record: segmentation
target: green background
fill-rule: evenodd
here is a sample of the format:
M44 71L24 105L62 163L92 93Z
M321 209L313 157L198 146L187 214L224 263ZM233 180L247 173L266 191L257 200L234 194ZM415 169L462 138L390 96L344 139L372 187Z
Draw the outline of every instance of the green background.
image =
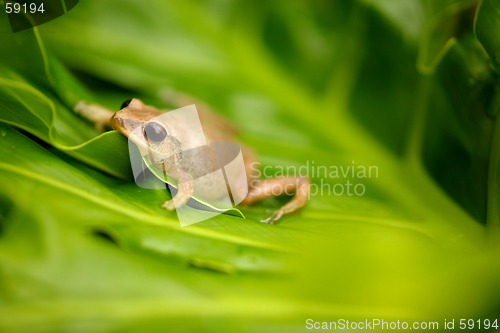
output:
M438 321L442 330L444 320L477 319L498 319L500 307L499 216L500 128L496 120L500 104L500 2L495 0L469 1L458 0L218 1L111 1L83 0L68 13L39 27L12 34L6 14L0 14L0 328L4 332L117 332L214 331L277 332L306 331L306 320L322 321L380 319L388 321ZM270 215L265 210L278 208L288 198L270 199L243 210L247 219L224 214L181 229L175 214L159 207L170 196L166 191L140 189L132 180L126 138L113 131L99 135L88 122L73 113L72 106L82 98L116 110L123 101L134 96L158 107L169 108L163 97L171 89L186 92L208 103L241 128L241 141L255 149L263 166L338 165L378 166L379 178L362 179L367 191L363 196L314 195L304 209L270 226L257 221ZM328 178L322 181L335 185L340 180ZM314 185L323 180L313 176Z

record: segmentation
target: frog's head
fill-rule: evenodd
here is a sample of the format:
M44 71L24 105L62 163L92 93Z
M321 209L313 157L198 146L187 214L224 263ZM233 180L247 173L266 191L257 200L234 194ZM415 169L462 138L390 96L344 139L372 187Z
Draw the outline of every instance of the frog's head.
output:
M140 100L136 98L132 98L123 103L120 110L113 115L111 119L111 126L116 130L128 138L137 145L143 155L154 153L158 154L167 155L172 153L178 151L178 142L170 135L166 125L161 119L160 115L165 113L151 106L146 105Z

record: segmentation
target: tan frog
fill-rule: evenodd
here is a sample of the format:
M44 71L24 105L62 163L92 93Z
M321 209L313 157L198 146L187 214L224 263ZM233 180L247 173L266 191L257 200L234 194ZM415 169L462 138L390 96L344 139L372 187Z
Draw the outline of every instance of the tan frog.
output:
M158 159L152 162L178 183L178 191L174 198L163 203L162 206L168 210L173 210L186 204L193 194L193 177L197 172L213 166L204 162L195 154L184 158L180 163L178 159L171 157L184 150L184 146L189 146L195 133L190 133L190 129L185 127L181 119L170 117L168 122L160 120L167 110L159 110L152 106L145 105L141 100L134 98L123 102L120 111L115 113L95 104L90 104L82 101L76 104L75 111L94 123L100 131L110 124L113 129L119 132L144 149L152 151L160 156L170 156L170 158ZM256 180L255 170L250 166L256 161L255 156L250 149L240 144L245 167L247 181L240 182L234 194L240 189L246 196L240 203L247 205L264 198L281 194L295 192L293 198L286 204L262 222L272 224L285 214L293 212L304 206L309 194L309 179L302 177L285 177ZM176 105L180 107L195 103L209 150L211 142L237 142L236 137L237 131L230 123L209 111L208 107L185 96L176 94L174 100ZM216 196L220 194L213 191L207 191L206 195Z

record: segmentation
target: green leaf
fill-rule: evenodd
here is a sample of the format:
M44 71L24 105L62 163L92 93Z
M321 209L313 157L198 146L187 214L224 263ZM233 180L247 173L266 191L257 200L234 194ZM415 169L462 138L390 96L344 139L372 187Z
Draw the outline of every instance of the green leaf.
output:
M68 154L106 172L124 179L131 179L131 171L128 155L125 149L126 141L119 133L113 132L106 133L96 138L97 133L90 124L78 117L71 109L78 100L86 100L91 99L90 95L83 86L74 79L60 63L47 52L36 28L15 34L5 33L4 43L9 46L1 49L0 56L1 61L0 72L0 120L23 129L62 150ZM6 30L8 21L2 21L2 30Z
M341 318L356 321L382 317L387 321L440 321L464 318L489 318L496 312L500 300L498 250L489 239L489 227L498 224L498 130L493 126L498 109L498 77L490 65L496 32L479 30L485 12L479 7L474 38L466 1L427 0L320 2L181 2L149 1L148 6L132 1L82 1L72 12L40 28L49 48L86 82L95 102L106 105L118 105L125 95L144 95L159 107L167 89L180 89L207 101L242 128L241 140L258 153L262 173L288 173L307 165L313 183L311 199L303 210L283 218L276 226L257 222L290 198L270 198L250 207L238 207L248 219L223 214L181 229L174 214L159 207L170 196L164 191L142 189L127 179L127 140L113 131L97 137L90 124L71 113L74 97L81 98L81 85L64 70L54 84L45 70L58 66L34 57L27 72L11 58L1 66L0 116L15 129L2 125L0 140L0 269L0 329L7 331L163 331L167 328L189 331L299 331L308 319L330 322ZM27 32L12 37L1 57L19 53L15 43L25 43L35 51L43 44ZM376 166L376 176L361 178L354 175L329 176L333 167ZM347 183L364 185L365 193L359 196L325 191ZM423 75L419 63L432 68ZM36 138L54 146L43 148Z
M91 177L62 161L17 132L2 125L1 135L2 145L2 162L0 166L4 171L3 176L17 178L21 183L25 182L28 187L38 183L48 191L52 191L60 196L68 196L76 200L85 202L93 210L98 210L102 213L94 227L123 226L124 221L140 221L142 225L151 226L163 226L181 234L196 235L213 239L225 240L240 245L254 246L258 248L279 249L278 244L268 243L264 240L252 239L246 236L246 232L239 235L238 228L228 228L222 233L215 230L209 230L201 231L203 224L198 224L189 228L181 228L176 220L174 212L169 212L159 207L168 197L164 190L152 190L144 191L133 183L115 183L112 187L107 180L108 187L101 183L107 178L102 174L96 177ZM21 201L28 194L19 190L20 182L9 182L12 186L5 189L10 198L17 198L16 203L22 206L28 204ZM53 204L57 213L59 206L56 199L40 203L48 208ZM83 219L78 227L92 227L91 221ZM263 223L253 224L243 223L253 228L267 228ZM72 207L68 207L68 213L61 210L61 214L66 213L71 214ZM110 218L105 225L106 215ZM75 207L83 208L81 204ZM269 237L274 233L269 231ZM78 223L78 219L72 223Z
M490 56L492 62L496 69L500 71L500 5L497 1L491 0L482 0L477 11L474 29L478 39Z
M127 151L123 149L126 145L126 139L117 132L111 132L105 133L96 138L91 137L95 133L86 123L55 98L51 98L27 83L25 80L4 70L0 72L0 91L1 96L0 103L0 119L3 121L27 131L71 155L97 168L124 179L130 178L131 171ZM107 159L112 156L112 160Z
M422 34L419 45L419 52L417 62L418 69L423 73L432 73L436 68L439 63L456 41L458 36L463 28L461 25L463 20L469 15L467 11L473 10L477 4L478 0L465 0L457 1L447 6L435 16L430 18Z

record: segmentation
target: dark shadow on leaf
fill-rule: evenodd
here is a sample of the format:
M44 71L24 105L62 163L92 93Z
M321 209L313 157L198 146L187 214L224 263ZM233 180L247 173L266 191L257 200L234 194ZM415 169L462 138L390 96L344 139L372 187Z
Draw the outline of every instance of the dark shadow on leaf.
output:
M102 240L106 242L114 244L114 245L119 246L118 242L116 240L109 232L102 230L99 229L95 229L91 231L90 234L91 235L98 239Z
M5 228L6 221L8 220L8 217L14 206L12 200L5 195L1 193L0 194L0 235L1 237L3 231Z
M189 266L192 267L219 273L231 274L234 272L234 268L232 265L225 263L214 261L209 259L195 258L191 258L188 262Z

